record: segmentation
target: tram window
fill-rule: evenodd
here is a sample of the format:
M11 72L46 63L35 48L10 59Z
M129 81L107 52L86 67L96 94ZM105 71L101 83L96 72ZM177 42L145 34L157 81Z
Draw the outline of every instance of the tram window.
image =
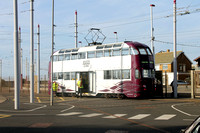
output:
M57 74L59 73L56 72L54 73L53 74L53 80L57 80Z
M117 47L121 47L121 44L114 44L113 48Z
M95 51L90 51L88 52L87 53L87 58L95 58Z
M139 48L140 54L143 55L147 55L146 50L143 48Z
M97 46L96 50L97 49L103 49L104 46Z
M60 72L58 74L58 79L63 79L63 74L64 73Z
M72 53L71 58L71 60L76 60L77 58L77 53Z
M104 56L107 57L111 57L112 53L113 52L109 49L110 50L105 50L104 52Z
M53 56L53 61L58 61L58 56L56 55Z
M63 76L64 76L64 80L70 80L70 73L69 72L65 72Z
M105 48L112 48L112 45L106 45Z
M96 58L104 57L103 56L103 51L102 50L100 51L96 51Z
M151 71L147 69L143 69L143 76L144 78L148 78L151 77Z
M129 48L123 48L122 51L122 55L129 55Z
M77 74L75 72L71 72L71 80L76 80L76 78L75 74Z
M146 49L146 50L148 54L148 55L152 55L152 54L149 48Z
M138 69L135 69L135 78L138 79L140 78L140 73Z
M111 79L111 70L104 70L104 79Z
M58 61L62 61L64 57L64 55L58 55Z
M79 53L78 54L78 59L85 59L85 53L83 52Z
M113 56L120 56L120 49L113 49Z
M70 54L66 54L64 60L70 60Z
M128 69L124 69L126 70L122 70L122 78L125 79L130 79L130 70Z
M139 53L135 48L131 48L131 55L138 55Z
M113 70L113 79L121 79L121 70Z

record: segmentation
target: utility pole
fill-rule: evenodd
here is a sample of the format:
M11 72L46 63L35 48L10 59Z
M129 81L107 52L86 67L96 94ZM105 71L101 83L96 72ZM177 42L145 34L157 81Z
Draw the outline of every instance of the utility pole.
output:
M2 60L0 58L0 87L2 93Z
M78 29L77 16L77 9L75 12L75 48L79 47L78 46Z
M20 86L20 73L21 75L19 66L20 60L19 54L20 50L19 52L18 37L18 4L17 0L13 0L14 20L14 91L15 89L14 98L15 100L14 109L18 110L19 108L19 102Z
M173 17L174 31L174 39L173 37L174 43L174 52L173 50L174 54L173 69L174 71L174 83L173 81L174 89L174 98L177 98L177 43L176 45L177 41L176 28L176 0L174 0L174 4L173 5L174 8L173 15L174 13Z
M34 0L30 0L30 103L34 103L34 30L33 15L33 4Z
M21 70L21 75L20 73L21 79L21 85L20 89L22 89L22 83L23 77L22 73L23 69L22 70L23 64L22 57L22 53L21 40L21 29L19 26L18 38L19 52L20 50L19 55L20 53L20 57L21 65L19 62L19 67Z
M37 32L38 38L38 54L37 59L38 59L37 63L37 67L38 73L37 71L38 76L37 77L37 92L39 95L40 91L40 26L38 23L38 34Z
M52 47L51 62L51 84L50 99L50 105L53 106L53 59L54 45L54 0L52 0Z
M153 4L150 5L151 8L150 8L151 9L151 49L153 53L153 57L155 62L155 48L154 48L154 40L155 38L153 33L154 32L154 28L153 28L153 7L155 7L155 5ZM154 62L154 63L156 63ZM155 64L154 65L155 65Z

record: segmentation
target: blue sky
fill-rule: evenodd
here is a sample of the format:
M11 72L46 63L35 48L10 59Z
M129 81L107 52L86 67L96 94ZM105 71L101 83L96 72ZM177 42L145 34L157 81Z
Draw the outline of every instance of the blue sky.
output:
M150 4L156 4L153 9L154 19L155 50L157 52L169 49L173 52L173 16L172 18L173 10L173 0L72 0L55 0L55 50L71 48L75 48L74 41L74 20L75 16L74 15L76 9L78 12L78 40L82 42L82 46L88 45L87 44L84 38L87 34L90 28L100 28L103 33L106 37L105 43L111 43L115 42L115 36L113 32L118 32L118 41L123 41L127 40L132 41L136 41L150 45ZM177 50L182 50L190 60L194 63L193 60L199 56L200 42L200 26L199 22L200 18L200 0L177 0L177 44L178 42ZM3 78L13 77L14 73L13 62L14 51L13 36L14 23L13 20L13 0L0 0L0 43L1 47L0 52L0 58L3 62ZM41 60L41 71L42 77L47 73L49 58L51 54L51 32L52 0L34 0L34 28L35 34L34 36L35 44L34 48L37 49L37 25L40 24L41 30L40 28ZM23 72L25 76L25 63L27 58L29 63L30 51L30 10L29 12L30 4L29 0L18 0L19 20L19 25L22 30L23 67ZM190 12L190 14L182 15L186 12ZM37 59L36 55L34 59Z

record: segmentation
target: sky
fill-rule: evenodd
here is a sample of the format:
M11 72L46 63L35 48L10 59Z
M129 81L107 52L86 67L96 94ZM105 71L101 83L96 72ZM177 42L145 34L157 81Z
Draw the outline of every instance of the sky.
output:
M135 41L143 43L150 47L151 41L151 29L150 8L150 4L154 4L153 11L153 22L155 41L154 43L155 47L155 52L170 50L173 51L173 0L54 0L54 8L55 38L54 37L55 44L54 51L61 49L75 48L75 25L74 27L75 19L75 12L77 9L78 19L78 41L81 41L78 46L86 46L88 42L84 39L86 36L90 28L99 28L106 37L103 43L106 44L115 42L116 40L114 32L117 32L118 42L129 41ZM200 0L177 0L177 50L182 50L192 63L197 64L193 60L200 56L199 52L200 48ZM35 48L34 57L36 63L37 57L37 25L40 24L41 75L42 79L48 72L48 63L50 59L52 39L52 0L34 0L34 50ZM14 77L14 43L13 39L14 27L13 0L0 0L0 60L2 60L2 77L6 79ZM23 75L26 76L26 58L28 63L30 62L30 0L18 0L18 25L21 29L21 45L23 52Z

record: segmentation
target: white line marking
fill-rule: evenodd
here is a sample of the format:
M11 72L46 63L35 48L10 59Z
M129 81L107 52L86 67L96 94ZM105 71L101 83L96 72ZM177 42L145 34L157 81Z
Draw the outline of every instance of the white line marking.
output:
M137 120L142 119L151 115L152 114L138 114L138 115L128 118L129 119L136 119Z
M82 115L78 117L88 117L86 118L92 117L99 116L103 114L97 113L90 113L92 114Z
M126 115L128 114L115 114L112 116L106 116L101 118L105 118L112 119L119 117L121 117Z
M185 104L192 104L190 103L178 103L180 104L175 104L171 106L174 110L175 110L188 116L196 116L194 117L198 116L200 115L193 115L180 110L176 108L175 107L175 106Z
M72 107L65 109L59 112L64 112L69 110L75 107L75 106L72 105Z
M162 115L154 119L157 120L168 120L176 116L175 114L164 114L166 115Z
M59 116L68 116L75 115L84 114L81 112L69 112L71 113L58 114L56 115Z

